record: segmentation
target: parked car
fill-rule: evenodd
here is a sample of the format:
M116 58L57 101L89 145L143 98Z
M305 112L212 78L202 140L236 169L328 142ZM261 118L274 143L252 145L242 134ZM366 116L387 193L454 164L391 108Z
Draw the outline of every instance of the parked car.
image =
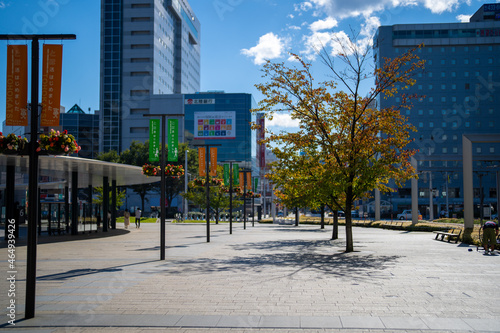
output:
M402 220L411 220L412 218L412 211L410 210L404 210L403 212L397 215L397 219ZM421 217L420 211L417 212L419 220Z

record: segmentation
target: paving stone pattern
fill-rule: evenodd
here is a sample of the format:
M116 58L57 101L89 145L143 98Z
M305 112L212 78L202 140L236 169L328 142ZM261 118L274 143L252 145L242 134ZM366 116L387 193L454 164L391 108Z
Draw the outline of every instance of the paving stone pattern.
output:
M242 223L235 224L230 236L228 224L211 225L211 243L206 243L205 224L168 224L166 228L166 261L159 261L159 224L142 224L140 229L123 230L122 225L106 234L41 237L38 245L36 315L33 319L23 321L26 247L21 238L16 249L18 272L16 286L16 332L91 332L95 331L150 332L157 330L179 332L431 332L500 332L500 291L497 284L500 273L500 256L485 256L472 246L436 241L432 233L395 231L370 228L354 228L355 252L345 253L344 228L340 228L340 239L331 241L331 227L323 230L316 226L293 226L258 224L243 231ZM0 277L7 274L7 250L4 243L0 243ZM7 323L6 308L8 300L3 291L0 298L3 313L0 324ZM0 280L0 290L7 290L6 277ZM11 330L15 327L4 324L0 330Z

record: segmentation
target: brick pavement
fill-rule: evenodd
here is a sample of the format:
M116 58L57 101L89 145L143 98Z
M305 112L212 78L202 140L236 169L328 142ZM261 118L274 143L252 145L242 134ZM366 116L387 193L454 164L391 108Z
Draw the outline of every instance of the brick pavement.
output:
M177 332L245 332L258 330L264 332L324 332L344 331L355 332L500 332L500 291L493 286L500 273L500 256L484 256L473 247L433 240L433 234L364 228L354 229L355 253L344 253L344 228L340 230L340 240L330 241L331 229L321 230L316 226L247 225L246 231L240 223L234 226L233 235L228 235L228 224L211 225L211 243L206 243L205 224L167 224L166 261L159 261L159 224L142 224L140 229L109 231L110 237L96 237L103 235L53 236L52 240L70 239L65 242L42 243L38 247L36 318L18 322L15 327L18 331L75 332L107 331L134 332L164 329ZM18 263L17 302L17 319L23 318L25 248L20 241L16 250ZM6 274L7 248L0 248L1 275ZM6 290L6 278L0 280L0 290ZM4 311L0 323L8 321ZM3 292L2 309L7 300Z

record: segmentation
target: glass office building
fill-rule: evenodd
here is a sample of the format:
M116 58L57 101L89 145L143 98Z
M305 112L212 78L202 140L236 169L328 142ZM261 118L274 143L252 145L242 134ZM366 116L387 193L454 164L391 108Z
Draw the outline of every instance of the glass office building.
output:
M415 156L418 161L418 170L424 172L419 175L419 200L420 210L424 216L429 214L429 193L433 192L434 218L442 210L446 210L446 202L450 212L460 213L463 203L462 152L462 134L474 134L499 133L500 119L500 57L500 4L486 4L481 7L468 23L430 24L409 24L379 27L374 41L376 66L380 67L385 58L394 58L423 43L425 46L417 51L417 56L426 61L425 70L415 75L416 83L411 89L402 92L409 94L416 94L423 97L413 101L413 108L403 111L409 122L415 126L418 131L411 134L414 141L410 147L420 150ZM474 145L475 190L475 203L479 204L481 195L484 195L484 203L491 204L496 208L497 197L496 178L500 155L500 143L478 143ZM385 199L391 201L394 212L410 208L410 182L406 186ZM401 96L386 99L382 98L378 101L380 108L385 108L400 102Z
M119 152L128 148L133 137L141 133L149 121L142 115L150 113L150 98L155 95L193 93L200 90L200 24L186 0L103 0L101 7L101 73L100 94L101 127L103 131L101 137L101 151L115 150Z

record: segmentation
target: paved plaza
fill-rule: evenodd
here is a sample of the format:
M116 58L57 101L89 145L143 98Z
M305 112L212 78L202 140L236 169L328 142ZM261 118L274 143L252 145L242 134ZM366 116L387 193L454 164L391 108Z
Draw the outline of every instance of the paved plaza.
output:
M331 242L331 225L322 231L319 226L302 225L298 227L287 225L257 224L244 230L242 223L236 223L230 236L228 224L211 225L211 243L206 243L205 224L166 224L166 261L159 261L159 224L142 224L140 229L123 230L123 224L107 233L73 236L42 236L38 246L36 308L36 318L24 320L26 248L21 239L17 245L16 326L7 325L7 250L2 237L0 252L1 278L0 282L2 315L0 330L16 332L150 332L155 331L188 332L500 332L500 256L486 256L471 246L437 241L432 233L396 231L371 228L354 228L355 253L345 253L345 229L340 227L340 239Z

